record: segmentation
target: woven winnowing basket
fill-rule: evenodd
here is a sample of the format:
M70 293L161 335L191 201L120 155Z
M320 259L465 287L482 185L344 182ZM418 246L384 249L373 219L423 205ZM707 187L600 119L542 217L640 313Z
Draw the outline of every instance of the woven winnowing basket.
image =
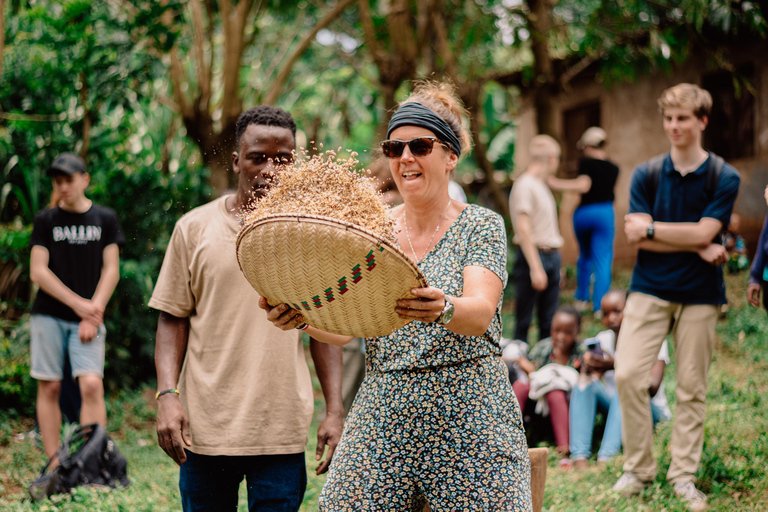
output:
M426 286L426 280L413 262L393 243L372 232L350 223L322 216L285 214L266 216L244 227L237 238L237 255L240 266L246 278L256 291L273 305L284 303L301 312L308 324L331 333L363 337L386 336L409 322L395 313L396 300L411 297L410 289Z

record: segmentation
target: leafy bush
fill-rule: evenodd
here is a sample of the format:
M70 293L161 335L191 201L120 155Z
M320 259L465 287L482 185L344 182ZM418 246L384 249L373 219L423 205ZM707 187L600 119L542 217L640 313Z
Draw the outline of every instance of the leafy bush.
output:
M0 122L0 168L3 184L0 188L0 220L16 222L11 230L0 229L0 261L9 261L23 286L13 303L2 295L6 311L14 304L13 316L29 308L29 234L34 215L47 204L52 185L44 172L58 153L69 151L83 154L92 180L86 196L117 211L127 242L121 253L121 278L105 316L107 327L106 379L108 388L132 386L155 374L152 356L157 315L146 307L175 221L185 212L209 200L211 193L197 147L188 143L185 131L172 110L157 101L170 95L166 65L136 42L139 35L154 36L148 20L157 19L166 8L155 2L146 2L137 17L125 16L115 4L90 0L59 2L43 0L15 10L11 22L6 25L5 69L0 86L0 110L7 114ZM5 352L0 353L0 367L10 368Z
M0 225L0 318L9 319L14 319L27 308L30 291L29 280L29 242L31 234L31 226L25 226L20 222L7 225Z
M34 412L36 385L29 373L29 339L28 316L24 316L18 323L3 321L0 325L0 410L9 412L15 411L19 414L30 415Z

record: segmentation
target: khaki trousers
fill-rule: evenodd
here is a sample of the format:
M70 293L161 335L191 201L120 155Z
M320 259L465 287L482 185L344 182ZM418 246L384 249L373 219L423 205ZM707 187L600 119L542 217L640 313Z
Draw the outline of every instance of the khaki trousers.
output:
M690 305L671 303L650 295L636 292L629 295L625 309L624 318L617 342L615 377L622 411L622 435L626 460L623 471L634 473L641 481L652 481L656 474L656 462L653 455L653 430L649 393L651 369L657 360L659 351L674 318L673 335L675 352L677 385L676 390L677 405L675 413L671 446L671 464L666 477L671 483L693 481L701 459L706 402L707 376L713 353L718 309L716 305Z

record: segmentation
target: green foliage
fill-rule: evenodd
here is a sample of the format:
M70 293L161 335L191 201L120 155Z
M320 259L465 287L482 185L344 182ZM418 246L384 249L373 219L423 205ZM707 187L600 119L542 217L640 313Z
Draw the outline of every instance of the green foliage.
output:
M57 153L65 151L81 151L91 138L88 130L99 125L101 116L127 106L133 96L130 91L148 80L158 63L145 52L139 50L131 39L133 27L112 3L87 0L37 1L29 9L21 9L7 22L5 59L0 89L0 109L7 114L0 124L0 159L6 183L0 191L0 219L10 219L20 214L25 222L31 222L35 214L46 204L51 188L44 172Z
M694 47L699 51L716 53L725 41L737 34L743 37L764 37L766 33L766 21L758 6L751 2L734 2L730 0L675 0L663 2L636 0L624 2L600 1L569 1L559 2L553 13L568 26L563 39L557 39L561 51L581 57L593 57L599 60L601 78L608 83L631 81L653 70L670 70L673 64L683 64Z
M32 229L32 225L24 225L17 221L16 223L4 225L0 223L0 263L12 263L16 265L29 265L29 245Z
M17 322L1 321L0 326L0 410L5 411L11 416L22 415L28 416L33 414L36 389L36 384L29 374L30 369L28 316Z
M44 171L57 154L64 151L82 151L87 143L86 159L92 183L86 194L95 201L117 211L127 242L121 253L121 278L105 317L108 331L106 380L108 387L134 385L155 374L152 359L157 314L146 308L175 221L186 212L210 199L211 193L196 147L188 144L174 112L157 101L169 92L169 84L162 78L165 66L146 51L142 38L153 38L157 44L169 44L176 36L173 30L162 30L142 25L150 14L160 17L164 9L179 9L179 2L171 2L161 9L156 2L138 2L134 17L115 3L86 0L42 1L21 9L8 20L3 78L0 82L0 110L8 115L0 121L0 159L6 183L0 191L3 200L0 220L17 218L28 224L47 201L51 183ZM7 255L24 268L22 280L28 277L29 247L29 226L19 230L0 229L0 261Z

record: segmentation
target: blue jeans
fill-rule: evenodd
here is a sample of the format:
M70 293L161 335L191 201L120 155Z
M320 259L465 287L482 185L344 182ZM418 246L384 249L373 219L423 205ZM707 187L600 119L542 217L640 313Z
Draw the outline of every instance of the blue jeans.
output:
M607 460L615 456L620 452L622 445L621 410L618 393L614 392L611 397L601 381L595 381L582 390L576 385L572 392L570 402L570 452L573 459L585 459L590 457L591 453L595 420L598 409L607 416L605 428L600 448L598 452L598 460ZM651 410L654 425L662 420L668 419L665 414L651 403Z
M186 450L187 460L181 467L179 484L184 512L223 511L236 511L238 506L238 493L240 482L245 478L247 486L248 504L250 511L271 512L297 512L302 502L307 483L305 453L282 455L239 456L209 456L195 454Z
M593 310L600 311L600 304L603 296L610 289L612 277L613 245L615 228L614 223L614 212L612 202L602 202L578 207L573 214L573 224L580 251L577 263L577 289L575 295L576 300L590 302L590 289L592 273L595 277L593 299Z
M571 457L575 459L590 457L595 420L598 408L607 416L605 429L598 455L598 460L606 460L618 454L622 445L621 416L618 393L610 395L601 381L591 382L585 389L580 389L577 384L572 391L570 403L570 445Z

